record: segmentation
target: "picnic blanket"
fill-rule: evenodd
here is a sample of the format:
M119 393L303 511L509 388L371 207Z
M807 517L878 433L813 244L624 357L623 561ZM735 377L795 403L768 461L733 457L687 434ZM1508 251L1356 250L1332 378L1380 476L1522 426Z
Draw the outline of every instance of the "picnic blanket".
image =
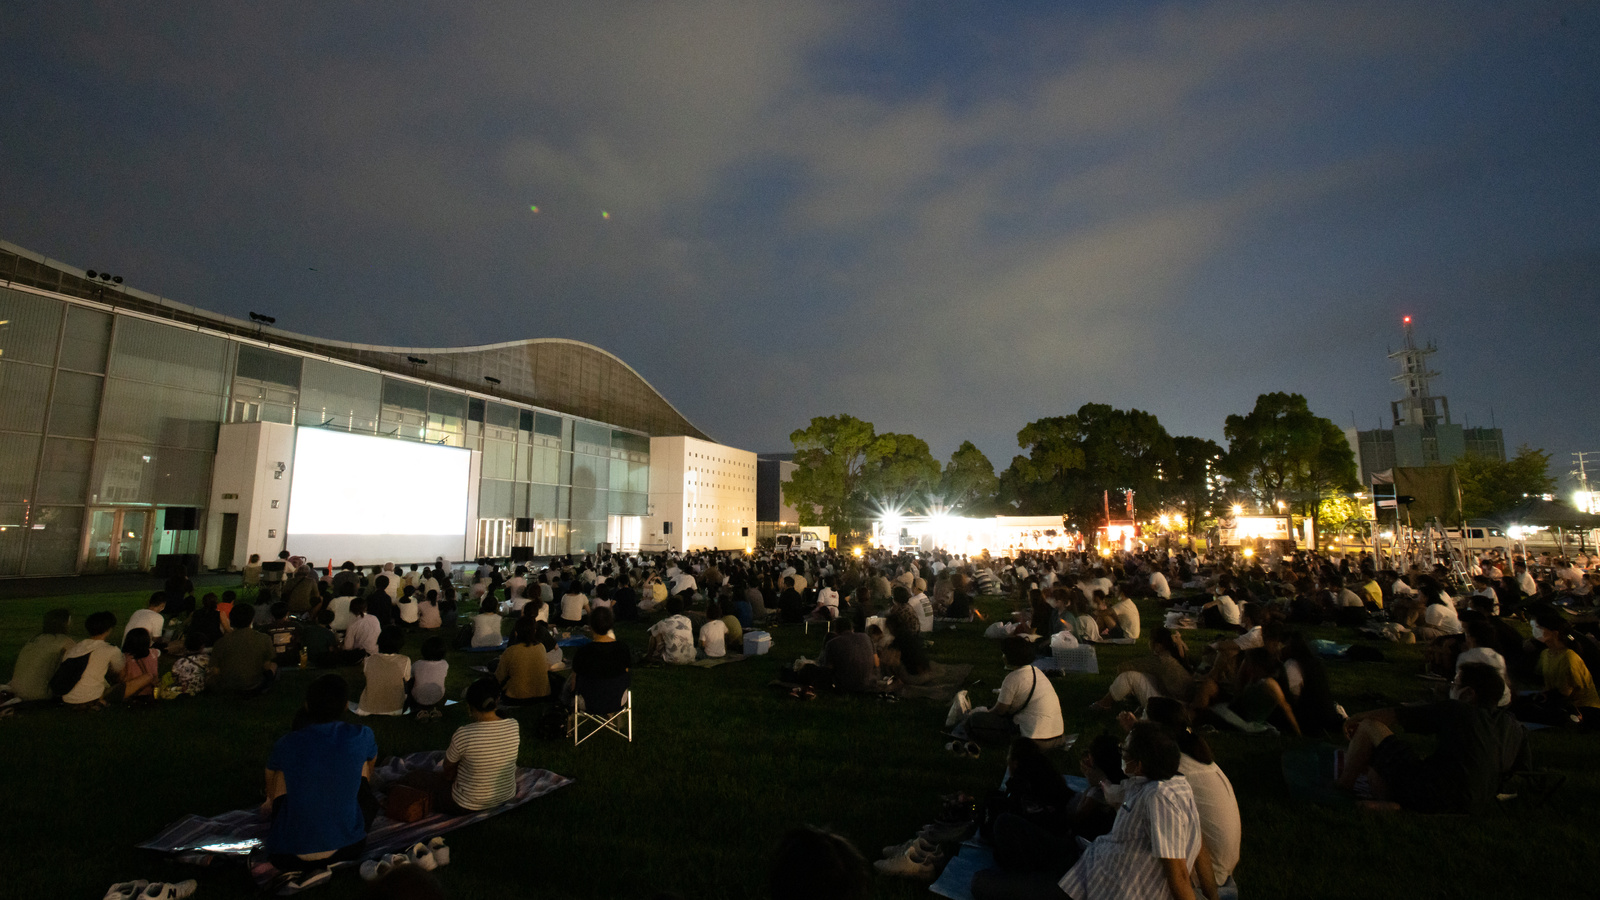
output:
M929 699L943 701L951 700L970 674L973 667L969 665L949 665L931 661L927 680L919 684L901 684L898 691L899 697L914 699Z
M256 885L265 887L281 874L267 859L264 844L271 818L257 806L210 817L187 815L137 847L173 855L180 862L205 866L227 858L246 859ZM508 811L574 782L570 778L542 769L519 767L516 771L517 792L513 798L500 806L478 812L451 816L439 812L412 823L395 822L380 813L368 832L367 857L399 851L433 836L446 833ZM374 772L373 787L381 799L391 784L412 770L437 768L443 757L443 751L425 751L385 760ZM359 860L335 864L332 868L357 865Z
M714 658L710 657L698 659L688 665L703 668L710 668L729 663L741 662L748 658L745 654L739 654L729 653L722 657L718 657Z

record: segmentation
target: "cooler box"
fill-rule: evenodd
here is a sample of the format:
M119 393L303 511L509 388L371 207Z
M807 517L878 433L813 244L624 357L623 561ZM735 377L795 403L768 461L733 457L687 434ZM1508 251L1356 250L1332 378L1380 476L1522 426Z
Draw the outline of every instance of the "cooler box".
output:
M763 655L769 652L771 647L771 637L769 633L764 631L747 631L743 637L743 654L748 655Z

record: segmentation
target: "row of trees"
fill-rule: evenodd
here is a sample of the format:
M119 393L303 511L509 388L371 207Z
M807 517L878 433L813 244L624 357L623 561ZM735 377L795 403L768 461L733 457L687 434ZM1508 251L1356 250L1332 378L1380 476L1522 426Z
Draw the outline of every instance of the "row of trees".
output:
M1205 438L1171 435L1150 412L1087 403L1072 414L1031 421L1017 433L1020 452L1001 473L971 441L964 442L942 466L924 441L909 434L877 433L872 424L848 415L820 417L791 434L798 469L783 490L787 501L801 510L802 521L849 533L865 518L896 510L943 512L964 515L1063 515L1085 533L1102 524L1108 490L1112 515L1125 516L1124 493L1133 490L1137 509L1181 514L1185 531L1202 532L1224 504L1293 512L1325 528L1341 528L1358 514L1351 493L1361 490L1354 454L1343 432L1332 422L1313 413L1302 395L1282 392L1262 394L1248 413L1227 416L1224 425L1227 448ZM1546 454L1524 447L1512 461L1466 460L1459 464L1467 517L1503 510L1512 496L1549 491Z

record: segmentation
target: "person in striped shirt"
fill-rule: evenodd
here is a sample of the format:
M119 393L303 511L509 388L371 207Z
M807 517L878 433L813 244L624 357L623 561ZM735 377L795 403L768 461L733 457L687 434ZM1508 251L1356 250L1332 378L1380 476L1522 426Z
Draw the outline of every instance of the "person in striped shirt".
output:
M451 801L463 811L477 811L497 806L513 798L516 791L515 770L520 741L519 725L515 719L503 718L497 712L501 686L493 677L484 677L469 686L465 699L471 721L455 732L445 754L444 777L452 782Z
M1134 725L1123 745L1123 768L1128 777L1122 784L1122 801L1111 832L1095 840L1059 882L1060 891L1076 900L1115 898L1122 900L1194 900L1193 868L1201 852L1201 833L1198 809L1188 780L1178 776L1181 752L1173 738L1156 723L1141 722ZM1207 900L1216 900L1216 887L1208 885Z

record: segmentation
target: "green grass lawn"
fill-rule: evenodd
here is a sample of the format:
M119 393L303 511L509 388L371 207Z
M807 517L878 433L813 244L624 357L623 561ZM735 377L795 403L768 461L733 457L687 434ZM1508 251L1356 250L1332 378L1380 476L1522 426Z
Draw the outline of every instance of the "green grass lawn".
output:
M936 813L943 792L990 790L1003 774L1003 753L987 750L979 760L956 759L941 748L945 703L825 696L806 703L779 697L767 686L784 662L820 651L821 634L785 625L774 630L772 655L716 668L646 668L635 670L635 742L604 734L579 747L524 737L520 762L572 777L576 783L512 812L449 835L454 861L439 877L452 898L547 897L647 898L661 890L695 898L762 896L767 853L784 829L807 822L840 831L873 859L881 846L905 840ZM0 720L0 753L8 763L0 798L9 825L0 897L99 897L112 882L134 878L200 880L199 897L245 897L255 893L241 867L185 868L134 846L186 812L208 815L259 803L263 767L273 740L285 731L308 676L290 671L270 695L247 702L207 697L92 713L52 710ZM1244 828L1243 858L1236 875L1245 898L1549 898L1593 895L1589 878L1600 848L1591 820L1600 790L1591 762L1598 737L1546 732L1532 736L1536 764L1569 773L1565 791L1541 809L1509 807L1478 818L1377 815L1294 804L1287 798L1278 762L1289 739L1222 735L1212 742L1240 797ZM1424 697L1418 650L1384 645L1389 662L1330 665L1336 695L1351 711ZM94 609L112 609L123 622L148 593L5 601L0 607L0 672L7 673L19 646L35 634L45 609L68 605L78 624ZM935 633L935 659L974 665L974 702L988 702L1004 673L998 647L976 624ZM1089 738L1115 723L1086 707L1104 691L1118 662L1144 651L1136 647L1100 647L1100 676L1069 676L1058 685L1069 730ZM442 722L368 718L384 754L443 748L464 717L458 705ZM465 685L484 656L452 653L451 690ZM923 885L882 879L880 897L928 896ZM312 896L353 897L362 883L352 873ZM637 651L645 645L643 626L623 625L618 634ZM1077 752L1057 756L1065 772L1076 770ZM1006 611L1004 601L981 604L991 618ZM1159 621L1158 611L1147 608L1147 627ZM1339 637L1331 627L1314 636Z

